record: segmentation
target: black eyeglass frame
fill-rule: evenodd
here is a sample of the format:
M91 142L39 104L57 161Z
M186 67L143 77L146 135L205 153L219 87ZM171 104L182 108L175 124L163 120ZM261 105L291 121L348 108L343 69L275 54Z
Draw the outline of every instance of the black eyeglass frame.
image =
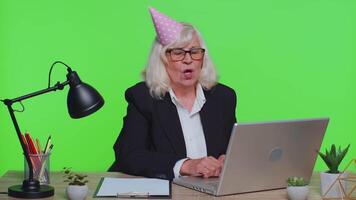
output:
M176 48L168 49L167 48L166 53L169 54L172 61L176 62L184 60L185 57L188 52L192 60L202 60L204 57L205 53L205 49L203 48L197 48L195 47L188 50L184 50L183 48ZM184 52L184 56L180 59L176 60L178 59L173 59L171 52L175 50L182 50L180 51ZM192 55L192 50L200 50L202 54L202 57L198 59L193 58Z

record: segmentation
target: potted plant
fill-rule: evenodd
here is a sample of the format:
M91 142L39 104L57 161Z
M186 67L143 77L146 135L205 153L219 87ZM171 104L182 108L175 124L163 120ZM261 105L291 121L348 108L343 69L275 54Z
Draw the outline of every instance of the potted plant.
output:
M338 177L343 178L347 178L347 174L346 173L340 174L339 167L340 164L344 158L350 146L350 143L346 148L342 149L340 145L338 149L337 150L334 144L332 144L330 150L326 149L325 153L318 151L318 154L323 160L329 169L328 171L320 173L320 177L321 183L320 181L321 194L326 197L329 198L341 198L342 196L338 183L336 183L330 188L331 186L335 181ZM341 181L342 187L346 189L346 181Z
M289 177L287 180L287 190L288 198L291 200L303 200L307 199L308 194L309 190L308 184L306 183L302 177Z
M85 199L88 193L88 186L85 184L88 182L87 177L87 175L83 174L73 173L71 170L71 168L65 168L67 167L63 168L64 178L65 178L64 182L68 182L68 187L67 185L66 191L67 197L71 200L81 200Z

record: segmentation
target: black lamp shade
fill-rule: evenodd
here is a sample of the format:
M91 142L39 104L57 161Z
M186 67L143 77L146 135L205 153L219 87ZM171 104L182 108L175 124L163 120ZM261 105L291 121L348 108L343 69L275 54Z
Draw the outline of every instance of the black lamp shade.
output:
M104 104L104 100L100 94L91 86L81 81L75 71L73 71L66 75L69 82L70 88L68 93L67 100L68 112L72 118L81 118L89 115L95 112L101 108Z

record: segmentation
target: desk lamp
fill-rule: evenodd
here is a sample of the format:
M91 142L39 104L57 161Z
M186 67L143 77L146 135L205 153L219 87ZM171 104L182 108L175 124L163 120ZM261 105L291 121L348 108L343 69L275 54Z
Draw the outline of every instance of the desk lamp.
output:
M54 195L54 187L47 185L40 185L39 181L33 177L33 165L30 159L28 150L21 138L21 132L14 114L15 110L14 111L11 105L19 101L22 105L21 101L30 98L49 92L63 89L67 84L70 87L67 98L67 104L69 115L73 118L81 118L89 115L97 111L104 105L104 101L101 95L91 86L81 81L77 73L64 63L60 61L55 61L50 68L49 77L48 88L41 90L22 96L12 99L8 99L2 100L7 107L9 112L24 153L29 169L29 178L23 181L22 185L16 185L8 187L8 195L12 197L23 198L40 198L49 197ZM67 80L61 83L57 82L54 86L50 86L50 78L53 67L59 63L67 67Z

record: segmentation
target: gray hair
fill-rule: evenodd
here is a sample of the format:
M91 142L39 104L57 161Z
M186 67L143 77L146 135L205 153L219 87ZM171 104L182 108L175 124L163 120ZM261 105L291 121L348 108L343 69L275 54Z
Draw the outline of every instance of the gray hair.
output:
M170 80L166 71L165 67L165 63L167 63L166 50L170 48L179 47L187 45L191 42L195 34L198 38L201 47L205 49L205 55L203 61L202 69L198 81L204 89L208 90L212 88L216 84L217 80L217 76L215 68L210 58L206 47L199 32L191 25L187 23L183 23L183 28L177 40L165 46L159 43L157 37L155 39L152 46L148 61L144 70L142 73L143 78L149 88L151 96L155 98L161 99L166 93L170 87Z

